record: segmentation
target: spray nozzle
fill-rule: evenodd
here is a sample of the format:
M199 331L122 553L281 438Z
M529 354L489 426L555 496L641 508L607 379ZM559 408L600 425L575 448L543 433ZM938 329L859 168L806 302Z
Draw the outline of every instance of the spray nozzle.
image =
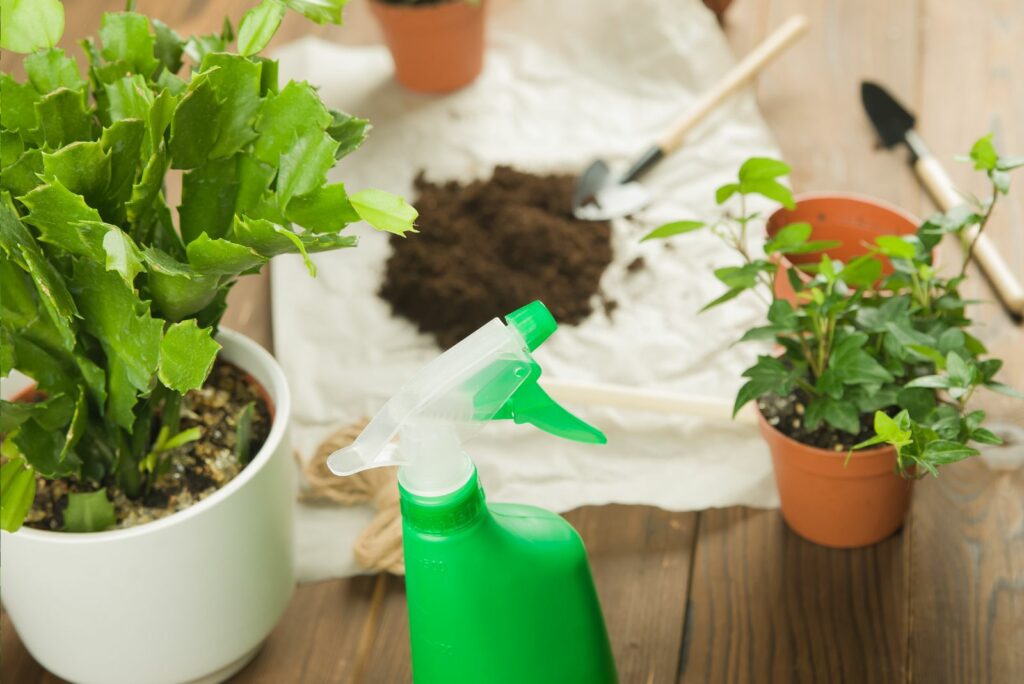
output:
M331 455L326 462L334 474L349 475L368 468L392 465L404 465L400 477L407 489L424 493L451 491L462 485L473 469L460 446L491 420L511 419L518 424L527 423L562 438L589 443L606 443L606 436L556 403L538 384L542 369L530 354L558 328L553 316L538 300L506 316L507 326L495 318L423 368L407 385L388 401L352 445ZM400 431L401 439L397 449L389 443Z

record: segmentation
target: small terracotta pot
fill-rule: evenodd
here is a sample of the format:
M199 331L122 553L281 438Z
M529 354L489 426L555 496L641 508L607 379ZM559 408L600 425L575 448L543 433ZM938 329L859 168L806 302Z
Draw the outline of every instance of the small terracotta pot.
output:
M463 0L444 0L436 4L418 5L397 5L371 0L370 7L381 25L385 39L394 60L397 80L409 90L426 93L442 93L454 91L472 83L482 70L484 53L485 17L485 0L473 5Z
M848 263L853 259L866 253L876 237L883 235L902 235L915 233L920 222L913 215L885 202L868 197L842 193L815 193L797 196L795 209L779 209L772 214L767 223L767 236L772 237L782 228L793 223L806 222L812 225L811 240L825 240L841 242L840 246L820 252L779 257L779 267L775 280L775 293L778 298L794 302L795 294L785 271L794 266L818 263L823 252L833 259ZM883 275L892 274L892 267L887 258L879 257L883 264ZM798 271L805 280L811 278Z
M769 424L758 409L759 426L770 450L784 519L792 530L809 541L825 546L843 548L867 546L887 538L901 527L908 511L913 482L895 473L896 453L892 446L855 452L846 464L847 452L834 452L803 444L787 436Z

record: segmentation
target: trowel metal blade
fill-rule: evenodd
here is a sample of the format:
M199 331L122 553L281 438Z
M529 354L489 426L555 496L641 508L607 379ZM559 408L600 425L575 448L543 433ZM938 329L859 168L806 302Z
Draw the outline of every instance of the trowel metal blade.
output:
M650 204L652 197L650 192L637 181L624 184L615 184L609 185L597 191L591 202L575 207L573 213L577 219L594 221L607 220L627 216L635 213Z

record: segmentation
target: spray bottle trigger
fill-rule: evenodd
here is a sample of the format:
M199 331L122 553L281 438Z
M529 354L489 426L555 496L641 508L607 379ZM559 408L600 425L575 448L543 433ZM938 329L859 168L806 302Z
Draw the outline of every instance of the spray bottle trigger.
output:
M525 383L515 392L495 418L512 418L516 424L528 423L550 434L577 442L603 444L607 443L607 438L601 431L572 414L553 399L533 380Z

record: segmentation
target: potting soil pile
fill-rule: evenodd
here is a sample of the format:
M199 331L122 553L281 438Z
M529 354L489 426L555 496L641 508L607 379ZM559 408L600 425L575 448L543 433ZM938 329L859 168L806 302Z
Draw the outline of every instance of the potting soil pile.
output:
M723 292L711 270L734 263L732 254L706 230L665 242L639 242L643 234L667 221L715 217L714 190L731 179L746 157L779 155L749 92L740 95L711 115L683 148L661 162L644 180L656 195L655 203L632 219L611 222L609 264L601 225L577 225L585 234L570 236L545 211L542 197L523 203L511 191L497 194L475 213L450 200L484 192L497 166L508 166L549 179L553 197L596 156L624 166L661 134L735 63L713 15L697 0L521 0L491 13L486 68L477 83L450 96L430 97L407 92L393 81L390 58L384 47L348 48L308 39L279 51L282 77L311 81L329 104L373 121L369 141L334 172L352 191L373 186L422 200L421 234L410 235L396 252L394 240L361 226L351 230L362 238L359 248L314 256L320 275L310 278L300 259L282 258L272 266L274 348L293 390L293 445L307 459L332 431L371 415L445 345L480 323L472 317L506 313L538 295L562 310L563 326L536 354L549 378L617 384L731 400L759 349L732 343L763 318L763 304L745 296L698 316L700 307ZM531 427L494 422L467 445L491 501L515 501L563 511L587 504L642 503L679 511L737 504L766 507L777 504L767 451L753 427L720 421L573 405L568 408L607 432L606 447L565 442ZM358 572L351 543L374 515L372 505L347 507L299 505L297 532L300 579L309 580ZM576 259L562 275L533 270L536 289L509 292L510 272L528 266L556 235L600 256L559 251L557 259ZM461 230L471 218L490 224L493 242L447 244L432 231ZM461 300L465 323L450 319L436 329L423 324L425 310L442 317ZM538 243L545 222L554 233ZM523 242L511 238L517 226L525 232ZM430 183L414 187L421 170Z
M419 331L433 335L441 347L449 348L489 321L518 308L524 302L542 299L560 324L577 324L593 313L592 300L612 256L610 223L579 221L571 213L571 197L575 181L574 175L536 175L498 166L491 178L470 183L431 183L421 175L415 180L419 235L411 239L394 236L380 295L391 304L393 312L415 323Z

